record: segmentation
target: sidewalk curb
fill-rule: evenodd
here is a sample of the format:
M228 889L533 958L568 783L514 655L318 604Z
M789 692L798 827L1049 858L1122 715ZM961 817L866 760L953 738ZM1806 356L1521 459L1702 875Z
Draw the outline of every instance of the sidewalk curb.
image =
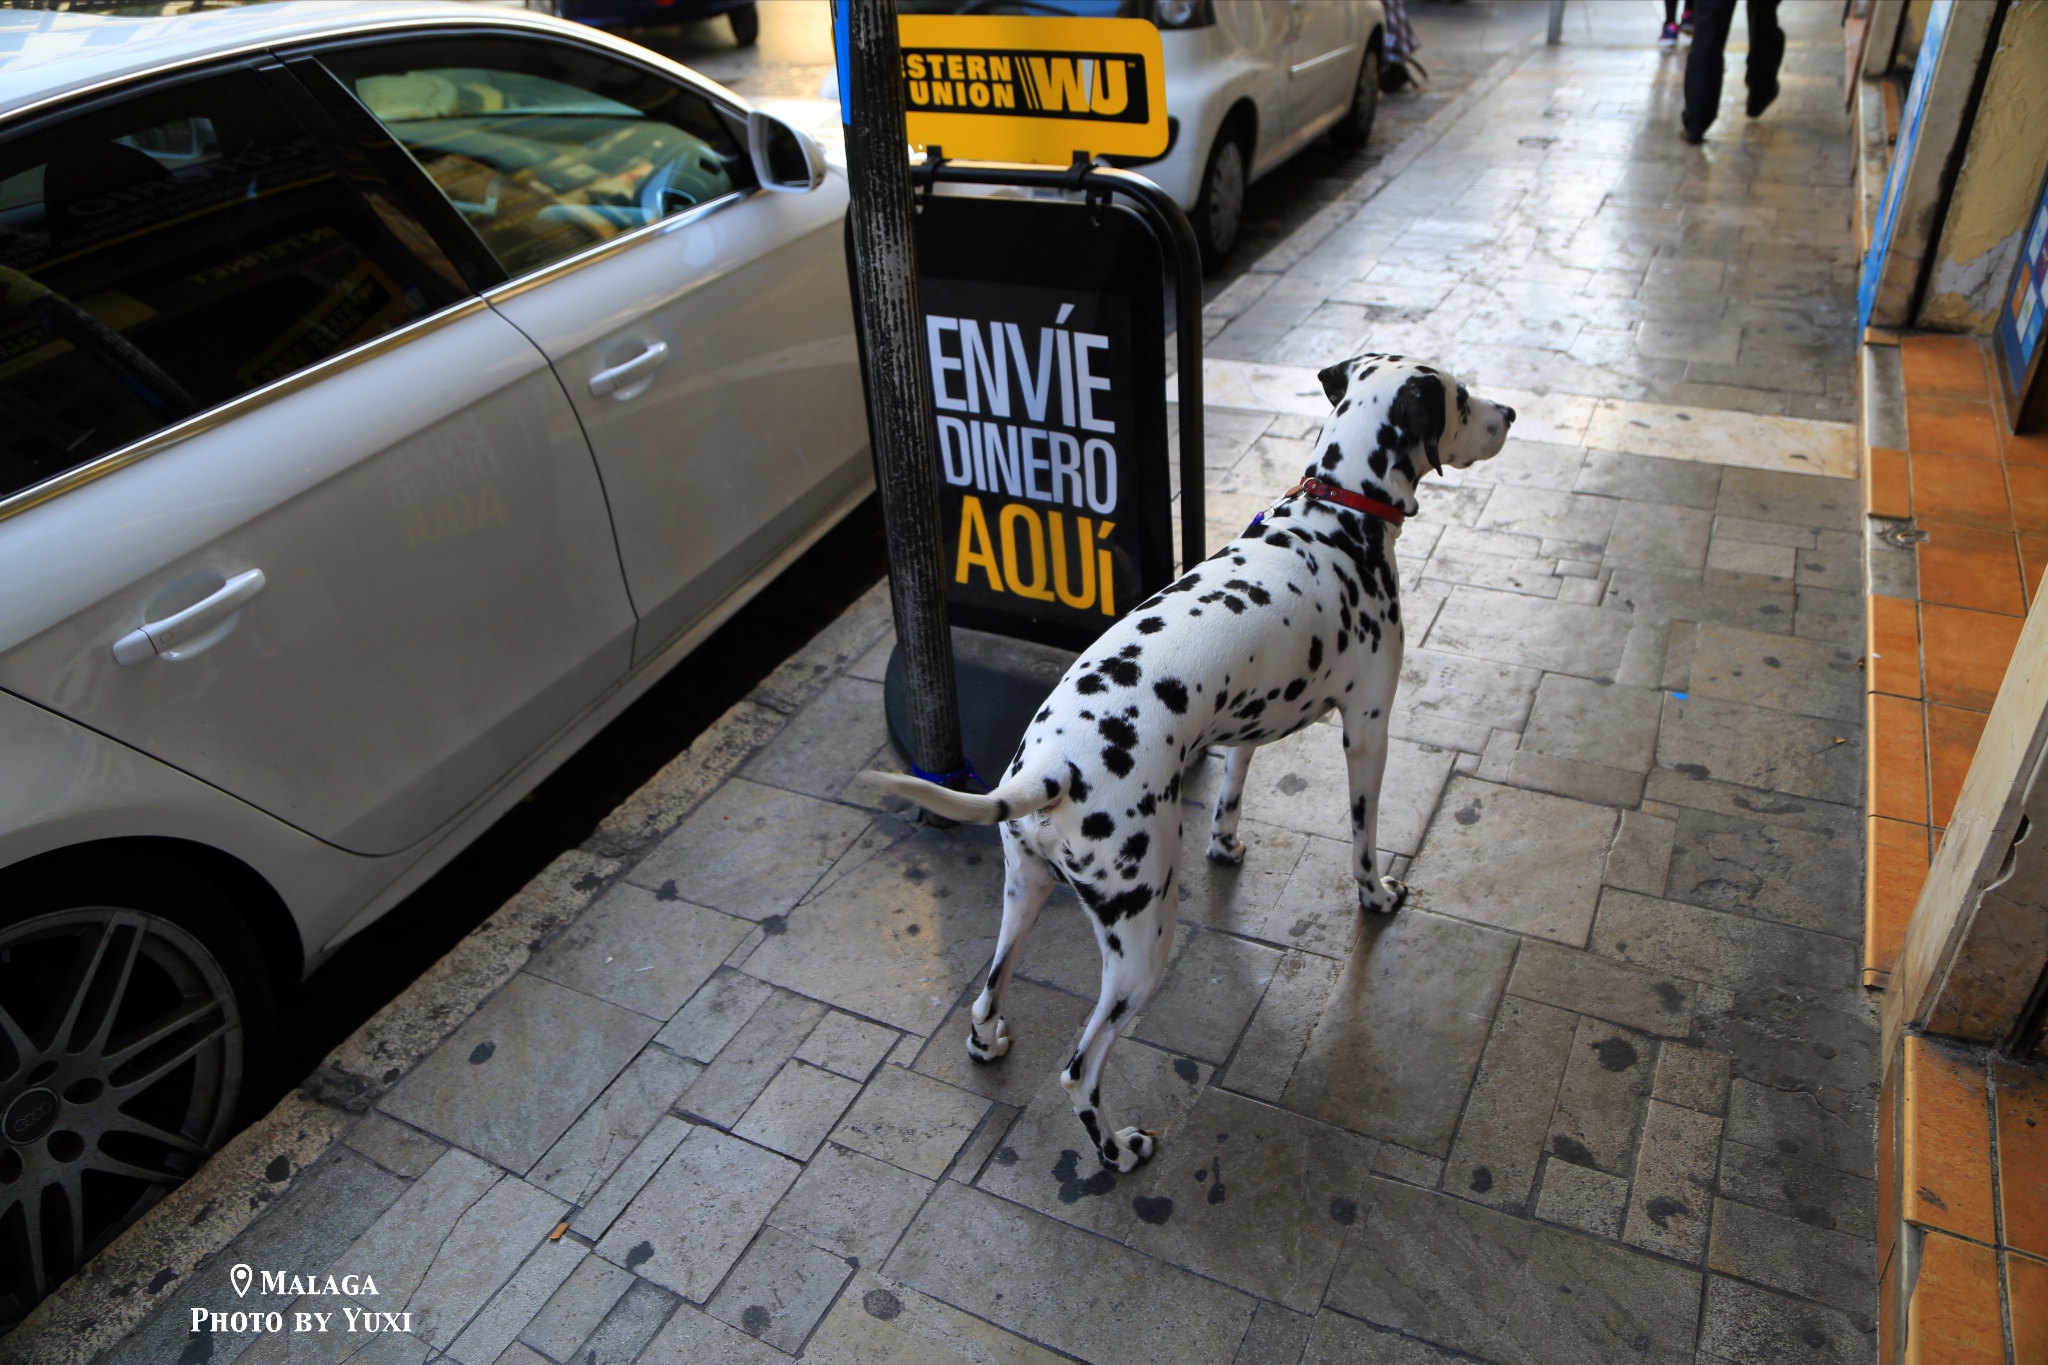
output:
M885 635L891 622L886 578L784 662L607 817L583 847L565 852L327 1056L303 1083L227 1144L0 1340L0 1365L77 1365L119 1344L156 1309L161 1293L185 1280L235 1239L341 1140L378 1099L488 1001L632 864L778 733L790 714Z

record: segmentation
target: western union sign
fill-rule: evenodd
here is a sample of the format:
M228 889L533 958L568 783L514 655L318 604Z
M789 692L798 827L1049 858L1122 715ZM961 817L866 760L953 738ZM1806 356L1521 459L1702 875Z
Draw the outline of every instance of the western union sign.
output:
M990 16L904 15L898 20L908 131L913 146L940 146L950 158L1066 165L1074 152L1158 157L1168 149L1168 131L1161 41L1158 30L1145 20Z

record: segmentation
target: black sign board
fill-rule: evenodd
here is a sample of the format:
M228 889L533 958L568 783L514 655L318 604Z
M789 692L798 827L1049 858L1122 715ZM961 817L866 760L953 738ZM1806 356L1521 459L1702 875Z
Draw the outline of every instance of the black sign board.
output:
M1164 381L1163 257L1158 239L1138 213L1116 205L935 195L926 198L917 226L926 354L932 371L938 486L951 615L955 624L1074 650L1084 649L1117 617L1171 581L1173 574Z

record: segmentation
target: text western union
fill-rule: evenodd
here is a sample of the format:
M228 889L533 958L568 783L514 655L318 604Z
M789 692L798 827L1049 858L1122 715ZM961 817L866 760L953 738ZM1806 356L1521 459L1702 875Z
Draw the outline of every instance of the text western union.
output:
M983 111L1016 115L1145 122L1145 83L1139 59L1119 55L931 52L904 52L903 60L909 106L918 109L948 108L963 112Z

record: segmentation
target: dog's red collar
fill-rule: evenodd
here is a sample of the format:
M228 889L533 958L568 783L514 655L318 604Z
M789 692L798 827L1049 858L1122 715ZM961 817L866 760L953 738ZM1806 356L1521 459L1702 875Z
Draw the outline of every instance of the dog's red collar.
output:
M1286 496L1304 494L1315 499L1334 503L1388 522L1398 528L1405 519L1405 513L1397 507L1342 489L1317 478L1305 478L1287 492Z

